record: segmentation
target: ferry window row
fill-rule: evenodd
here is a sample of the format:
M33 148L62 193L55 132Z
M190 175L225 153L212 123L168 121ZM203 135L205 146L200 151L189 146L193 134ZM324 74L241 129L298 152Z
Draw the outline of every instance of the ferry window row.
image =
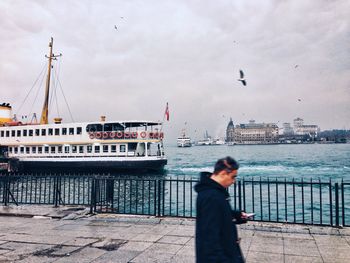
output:
M74 153L78 153L82 154L87 153L117 153L117 145L101 145L103 146L97 145L73 145L71 146L27 146L13 147L9 147L9 153L14 154L54 154L58 153L59 154L63 153L67 154ZM118 149L120 153L126 153L126 145L119 145Z
M50 135L48 136L73 135L78 135L82 134L82 127L78 127L74 128L72 127L70 128L57 128L37 129L32 129L14 130L0 131L0 137L22 137L43 136Z

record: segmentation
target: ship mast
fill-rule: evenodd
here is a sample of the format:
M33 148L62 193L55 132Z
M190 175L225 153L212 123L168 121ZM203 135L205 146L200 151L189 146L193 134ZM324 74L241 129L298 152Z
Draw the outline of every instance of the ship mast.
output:
M43 105L42 112L40 120L40 124L48 124L48 117L49 103L49 99L50 81L51 71L52 65L51 67L52 61L52 60L56 60L56 58L62 55L62 54L55 56L52 51L53 45L53 39L51 36L51 41L49 44L50 51L49 52L49 56L45 55L46 59L47 57L49 61L48 66L48 70L46 82L45 97L44 103Z

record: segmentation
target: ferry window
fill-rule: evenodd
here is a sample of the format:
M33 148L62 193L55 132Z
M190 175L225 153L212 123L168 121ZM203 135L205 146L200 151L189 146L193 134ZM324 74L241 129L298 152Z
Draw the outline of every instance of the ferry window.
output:
M1 137L4 137L4 131L1 131Z
M120 152L125 152L126 150L126 146L124 145L120 145Z
M74 128L69 128L69 135L74 135Z
M18 147L14 147L14 153L17 154L18 152Z
M45 145L44 150L45 153L49 153L49 148L50 147L46 146Z
M11 137L15 137L15 130L12 130L11 133Z
M62 146L58 146L58 153L62 153Z
M41 131L41 135L44 136L46 135L46 129L42 129Z
M100 151L100 146L95 146L94 149L95 149L95 153L99 153Z
M109 148L108 145L103 145L103 152L106 153L107 153L109 149L107 148Z
M67 128L62 128L62 135L66 135L67 133Z
M30 152L30 147L26 147L26 153L29 154Z
M6 137L9 137L10 134L9 131L6 131Z
M51 153L55 153L55 146L51 146Z
M24 147L20 147L20 153L24 153Z
M77 127L77 131L76 134L78 134L78 135L82 133L82 128L81 127Z
M50 128L48 130L48 135L53 135L53 130L54 129Z
M86 127L86 131L89 132L93 132L102 131L102 127L103 128L101 124L88 124Z
M32 153L35 154L36 152L36 147L32 147Z
M137 143L129 143L128 146L128 151L135 151L137 146Z
M29 136L33 136L33 130L29 130Z
M42 152L42 147L40 145L38 148L38 153L41 154Z
M56 136L59 135L59 128L55 128L55 134Z
M77 151L77 146L73 145L75 146L72 146L72 153L76 153Z
M9 153L12 153L12 147L9 147L9 151L8 149Z
M38 129L35 130L35 135L38 136L40 135L40 130Z
M65 153L69 153L69 146L65 146Z
M21 137L21 130L17 130L17 137Z
M116 151L116 145L111 145L111 152L115 153Z
M92 152L92 147L93 146L89 145L87 147L87 152L90 153Z
M23 130L23 136L27 136L27 130Z
M84 153L84 146L79 146L79 153Z

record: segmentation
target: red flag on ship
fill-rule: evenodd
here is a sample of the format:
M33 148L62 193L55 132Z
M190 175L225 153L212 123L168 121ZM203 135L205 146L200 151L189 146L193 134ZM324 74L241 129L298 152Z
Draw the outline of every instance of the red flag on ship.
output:
M165 116L167 121L169 121L169 111L168 102L166 105Z

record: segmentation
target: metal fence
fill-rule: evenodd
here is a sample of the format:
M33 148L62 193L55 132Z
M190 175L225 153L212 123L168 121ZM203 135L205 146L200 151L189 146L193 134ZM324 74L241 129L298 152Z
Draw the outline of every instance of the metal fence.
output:
M79 175L75 174L45 175L16 175L0 176L0 203L6 204L51 204L56 206L61 205L83 205L90 206L91 213L111 213L145 215L181 217L196 217L196 212L195 206L197 194L193 189L198 180L185 179L122 177L113 177L106 175ZM350 183L314 180L283 180L255 179L241 179L227 190L231 197L232 208L255 213L254 221L276 222L336 226L350 226Z

